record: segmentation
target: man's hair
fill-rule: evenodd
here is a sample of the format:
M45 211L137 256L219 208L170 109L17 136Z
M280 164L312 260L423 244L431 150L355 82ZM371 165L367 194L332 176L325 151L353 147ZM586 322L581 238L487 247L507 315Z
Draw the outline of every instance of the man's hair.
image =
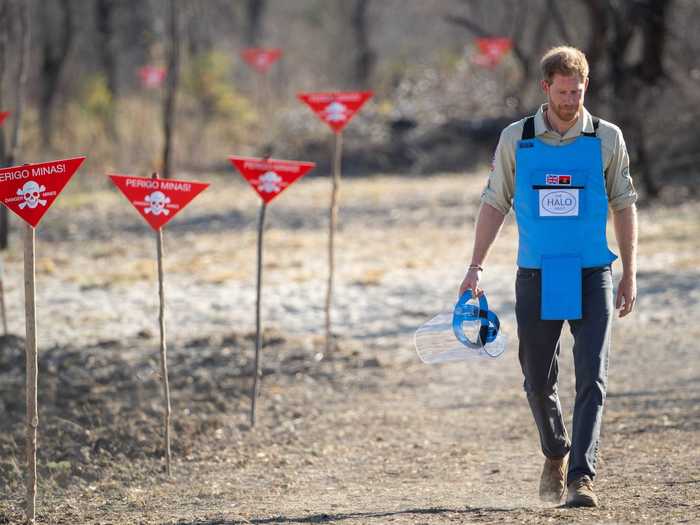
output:
M577 48L569 46L558 46L547 51L541 59L540 64L544 80L551 84L556 73L566 76L577 75L583 80L587 79L589 72L589 66L585 54Z

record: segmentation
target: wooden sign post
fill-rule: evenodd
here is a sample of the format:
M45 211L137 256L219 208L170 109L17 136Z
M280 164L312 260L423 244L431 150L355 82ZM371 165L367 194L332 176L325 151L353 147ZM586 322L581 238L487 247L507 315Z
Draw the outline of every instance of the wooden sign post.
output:
M27 423L26 440L27 471L26 484L26 512L27 522L35 523L36 507L37 469L36 465L37 455L38 411L38 358L35 289L35 228L29 224L24 225L24 271L25 305L25 330L26 334L25 343L26 365L26 419Z
M156 239L158 286L161 378L164 400L164 415L163 419L164 435L164 451L167 475L171 477L171 439L170 435L171 419L171 407L167 360L166 330L165 321L166 307L164 285L163 254L163 236L162 227L190 202L196 196L210 185L206 183L168 179L160 179L154 172L151 178L138 177L122 175L110 175L111 180L155 231Z
M166 329L165 324L165 311L166 307L165 302L164 282L163 259L163 230L160 228L155 231L156 241L158 283L159 307L160 358L161 366L161 379L163 391L165 407L164 412L164 431L166 463L166 471L168 476L171 476L171 439L170 435L171 419L171 406L169 382L169 377L167 363ZM157 174L153 173L153 179L157 179Z
M2 262L4 262L0 258L0 314L2 318L3 335L5 336L8 335L8 330L6 310L5 296L4 289L4 270Z
M35 280L35 229L46 212L85 159L85 157L19 166L0 169L0 198L3 204L25 222L24 237L25 326L26 332L25 344L26 362L26 455L27 463L26 486L26 523L35 523L36 511L37 476L37 438L39 421L37 401L38 379L38 361Z
M334 247L338 213L338 198L340 186L342 155L342 130L350 121L355 114L373 94L369 92L325 92L321 93L298 93L298 98L305 103L332 129L336 136L333 166L331 197L329 215L329 232L328 253L329 269L325 307L325 324L326 334L325 355L330 356L334 347L332 340L331 312L335 266Z
M308 162L289 161L263 158L239 157L235 156L229 159L233 165L259 195L261 199L258 224L256 287L256 335L253 383L251 391L251 408L250 417L251 427L255 427L257 400L260 394L261 359L262 341L261 318L261 302L263 255L263 240L265 215L267 204L288 187L311 170L316 165Z
M268 72L271 66L277 62L282 56L282 50L278 48L246 48L241 53L242 60L256 73L256 87L254 96L256 113L260 122L264 123L268 120L267 113L263 116L263 109L270 105L265 103L270 99L271 92ZM269 127L263 125L263 130L269 130ZM261 137L266 140L270 139L269 135L268 137Z

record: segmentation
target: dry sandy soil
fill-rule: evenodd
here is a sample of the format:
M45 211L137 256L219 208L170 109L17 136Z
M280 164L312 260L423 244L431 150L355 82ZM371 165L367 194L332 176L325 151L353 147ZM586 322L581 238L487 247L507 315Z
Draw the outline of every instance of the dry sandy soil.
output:
M470 247L482 176L390 177L343 181L334 314L338 348L332 358L321 359L326 266L328 179L310 175L272 203L268 212L265 253L263 382L257 424L251 429L248 415L253 353L256 196L233 176L219 178L166 228L166 282L170 379L173 401L173 477L164 476L158 352L154 235L123 198L93 180L73 183L47 215L38 231L38 309L40 360L39 523L72 524L222 524L323 523L356 524L523 523L700 523L700 413L699 326L700 304L700 203L642 208L638 310L615 324L607 406L596 486L603 506L590 511L542 504L535 497L542 459L518 368L513 306L515 230L511 216L488 262L483 284L511 339L503 358L429 366L418 361L411 336L418 326L453 302ZM23 514L24 386L23 339L9 334L0 340L0 523L21 523ZM4 262L10 334L24 333L21 245L17 234ZM574 389L569 334L565 333L561 364L561 397L570 416Z

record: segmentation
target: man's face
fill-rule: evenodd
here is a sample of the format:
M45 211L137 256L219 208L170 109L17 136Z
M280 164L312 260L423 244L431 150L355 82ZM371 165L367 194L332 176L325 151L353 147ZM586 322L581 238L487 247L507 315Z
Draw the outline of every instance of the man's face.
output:
M550 84L545 80L542 81L542 88L547 95L548 101L548 109L552 110L561 121L570 122L576 119L583 105L585 92L588 85L588 77L584 81L577 75L571 75L567 76L555 73Z

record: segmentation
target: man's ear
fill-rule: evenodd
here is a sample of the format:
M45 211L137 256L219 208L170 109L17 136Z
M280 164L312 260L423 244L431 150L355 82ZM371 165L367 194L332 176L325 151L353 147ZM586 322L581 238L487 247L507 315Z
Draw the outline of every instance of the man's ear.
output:
M584 84L584 91L588 91L587 90L589 83L589 77L586 77Z
M542 79L540 82L541 88L544 93L547 94L549 89L550 85L545 79Z

